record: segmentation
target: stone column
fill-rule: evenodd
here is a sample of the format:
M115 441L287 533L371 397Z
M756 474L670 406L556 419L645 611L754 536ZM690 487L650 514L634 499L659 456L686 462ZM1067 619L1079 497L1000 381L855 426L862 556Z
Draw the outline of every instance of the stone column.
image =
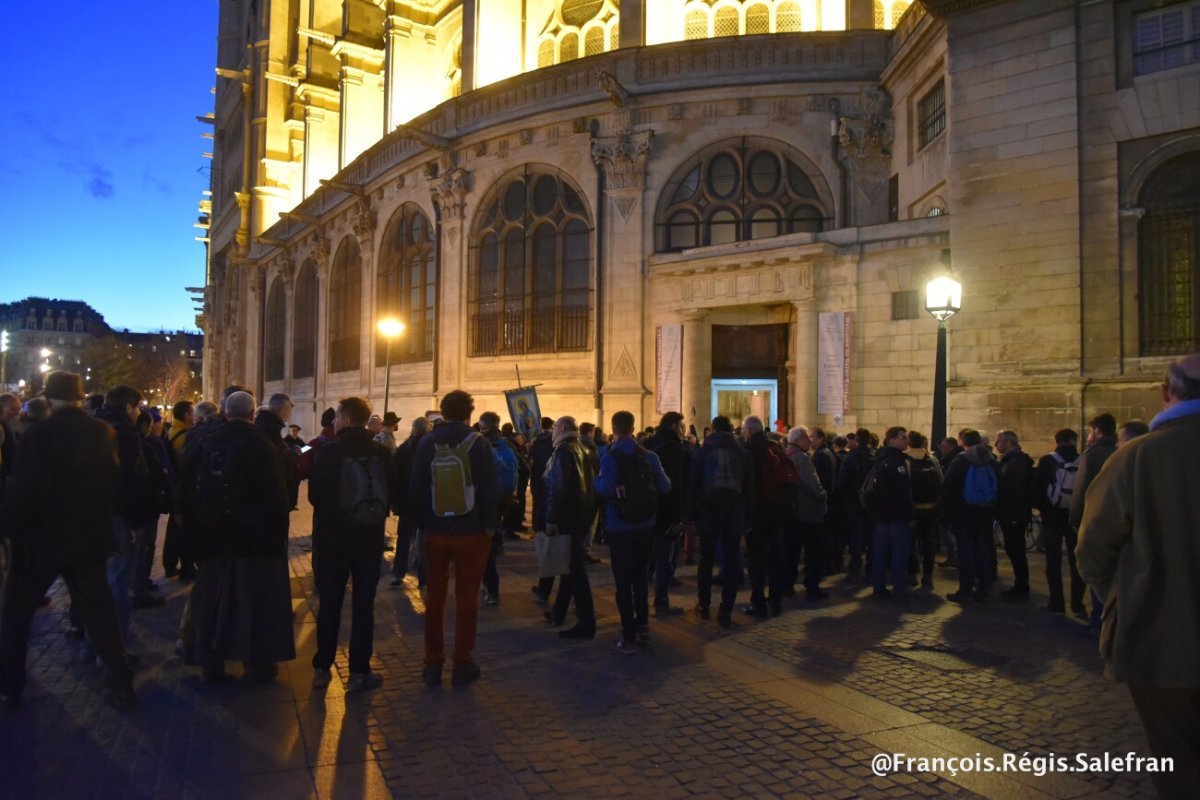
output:
M435 319L433 383L430 387L430 408L436 408L439 397L447 391L459 388L459 381L465 362L467 343L462 337L462 332L470 330L468 295L466 283L468 273L465 225L465 205L471 177L469 171L457 166L454 154L444 154L436 165L427 167L426 179L438 216L440 233L438 275L438 300ZM443 313L441 309L456 309L458 313Z
M289 394L293 393L292 380L292 367L295 322L294 305L296 270L294 263L290 256L284 258L280 264L280 276L283 282L284 311L283 346L283 376L285 385Z
M791 416L786 418L793 424L811 425L817 423L817 387L819 366L818 351L819 346L818 313L814 300L807 299L802 301L793 301L792 348L790 355L792 385L791 398Z
M645 237L642 208L645 185L645 172L653 133L649 129L633 133L625 123L629 118L628 109L620 108L609 117L608 127L615 135L592 138L591 154L596 167L604 171L605 188L596 225L603 262L597 265L597 275L601 276L595 306L599 315L597 373L603 420L616 410L630 410L636 415L638 427L646 425L653 409L646 402L651 392L646 387L648 357L645 332L645 301L643 266Z
M619 25L619 43L621 48L639 47L645 45L645 0L621 0L620 4Z
M475 71L476 67L476 44L478 25L478 0L462 0L462 42L461 83L460 94L464 95L474 89L476 85Z
M320 233L313 236L312 257L316 265L317 285L317 309L315 331L316 362L313 381L314 412L318 423L313 428L319 427L319 418L325 407L324 400L326 392L328 368L329 298L328 299L331 268L331 252L329 239Z
M874 4L873 0L847 0L847 15L846 26L847 30L874 29Z
M678 315L683 327L682 382L682 411L690 424L695 424L698 433L702 434L703 430L711 421L713 414L711 406L711 325L708 308L680 311Z

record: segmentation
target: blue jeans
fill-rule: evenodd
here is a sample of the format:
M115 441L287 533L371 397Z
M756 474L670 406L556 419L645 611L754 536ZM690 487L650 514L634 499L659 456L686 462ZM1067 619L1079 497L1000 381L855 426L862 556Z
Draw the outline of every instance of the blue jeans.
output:
M115 553L108 558L106 568L106 577L113 599L122 640L127 642L131 616L131 605L130 592L135 572L138 550L135 545L130 527L122 518L116 516L112 517L112 532L115 548Z
M622 628L622 637L630 643L636 639L637 628L648 624L648 598L647 571L652 552L653 528L631 530L609 531L607 535L616 593L616 602L620 613Z
M907 565L912 536L911 523L907 521L877 523L875 528L871 575L874 592L883 592L887 587L886 573L890 571L894 593L900 594L907 591Z

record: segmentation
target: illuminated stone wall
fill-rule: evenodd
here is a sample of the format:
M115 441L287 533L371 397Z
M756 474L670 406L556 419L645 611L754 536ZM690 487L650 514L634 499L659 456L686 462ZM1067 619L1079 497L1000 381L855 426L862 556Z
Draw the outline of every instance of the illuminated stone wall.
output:
M709 412L713 325L789 325L786 419L845 429L854 425L929 427L936 323L921 310L908 315L904 299L948 265L964 285L964 311L950 322L950 427L1015 428L1036 442L1107 407L1122 417L1154 413L1153 382L1167 359L1137 356L1137 217L1130 200L1155 163L1195 140L1200 106L1185 102L1197 70L1121 83L1115 44L1128 34L1111 3L1007 2L915 5L862 2L705 3L705 36L688 39L688 4L656 1L526 5L525 21L502 2L353 4L317 0L296 5L264 3L266 51L244 80L218 80L212 271L208 295L210 394L234 380L296 396L302 423L348 393L362 394L381 406L384 381L373 332L389 221L410 203L437 226L437 312L433 359L392 365L390 407L409 421L451 388L468 388L482 408L503 409L503 389L537 382L544 412L600 421L621 407L635 410L640 425L655 416L655 331L662 325L683 325L683 409L702 425ZM478 355L476 278L484 200L523 170L544 171L576 187L590 224L590 328L585 349ZM670 246L666 217L691 166L724 148L747 158L764 147L797 164L823 221L815 228L782 221L771 236L746 220L743 236ZM351 239L361 254L362 337L357 368L329 371L331 268L338 250ZM854 313L849 414L839 422L816 412L817 319L822 310ZM286 298L284 379L263 380L265 300L276 285ZM235 46L246 3L223 2L221 59L264 50ZM294 375L294 334L311 322L317 346L312 376ZM297 309L297 280L309 262L318 275L314 308ZM245 70L249 56L220 66ZM714 213L697 194L696 214Z

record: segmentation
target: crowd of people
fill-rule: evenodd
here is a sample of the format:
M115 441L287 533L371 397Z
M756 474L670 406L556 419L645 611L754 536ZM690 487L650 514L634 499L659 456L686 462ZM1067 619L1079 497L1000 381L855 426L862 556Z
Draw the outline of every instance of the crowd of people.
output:
M13 551L0 622L0 694L9 705L20 703L31 619L58 575L70 590L72 630L85 657L104 664L106 700L119 709L133 708L130 610L164 602L150 575L161 515L168 514L162 557L165 576L191 583L175 649L211 683L226 680L226 662L242 661L246 682L271 681L280 662L295 659L288 557L289 517L305 480L313 512L312 563L319 604L313 688L330 684L346 587L352 585L348 691L370 690L383 680L371 669L375 598L388 543L386 520L398 516L390 584L401 587L412 571L425 596L423 681L440 685L446 658L444 620L452 565L456 608L451 683L461 687L482 675L473 655L479 610L501 602L497 560L526 527L526 496L531 494L533 534L569 541L568 561L529 590L563 639L593 640L598 630L588 571L595 543L607 544L621 624L614 651L631 656L650 640L650 618L685 613L670 602L678 563L697 563L695 615L711 620L713 585L720 584L716 623L731 626L739 589L748 582L749 600L740 612L760 619L780 614L789 596L816 604L828 598L828 579L869 586L878 601L932 592L938 550L957 572L957 585L944 596L953 603L1026 602L1030 596L1027 540L1035 517L1039 520L1049 594L1046 612L1077 614L1103 626L1102 652L1114 677L1129 682L1146 726L1177 731L1150 739L1159 750L1195 744L1196 696L1200 688L1200 600L1194 579L1170 559L1195 566L1199 516L1190 450L1200 426L1200 356L1172 364L1163 383L1164 412L1149 424L1102 413L1090 418L1084 451L1075 430L1057 431L1053 450L1034 462L1015 430L996 432L994 447L981 432L965 428L930 451L925 435L900 427L835 435L815 426L769 431L761 418L716 416L701 436L675 411L641 432L627 410L611 415L611 436L570 416L540 419L541 430L528 441L491 411L478 415L467 392L452 391L397 444L398 416L375 416L368 401L350 396L323 414L320 434L305 443L284 393L259 403L247 387L230 385L217 403L176 403L169 426L132 387L116 386L102 397L85 398L80 375L49 372L43 394L22 417L17 397L0 395L0 477L4 482L2 525ZM997 593L997 533L1012 567L1012 585ZM1155 600L1165 587L1173 601Z

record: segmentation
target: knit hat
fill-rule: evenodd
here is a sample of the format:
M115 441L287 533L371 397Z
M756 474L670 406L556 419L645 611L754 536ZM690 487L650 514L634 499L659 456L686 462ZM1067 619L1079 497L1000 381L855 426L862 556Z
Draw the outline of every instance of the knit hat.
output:
M333 425L336 413L333 408L327 408L323 413L321 417L321 427L328 427Z

